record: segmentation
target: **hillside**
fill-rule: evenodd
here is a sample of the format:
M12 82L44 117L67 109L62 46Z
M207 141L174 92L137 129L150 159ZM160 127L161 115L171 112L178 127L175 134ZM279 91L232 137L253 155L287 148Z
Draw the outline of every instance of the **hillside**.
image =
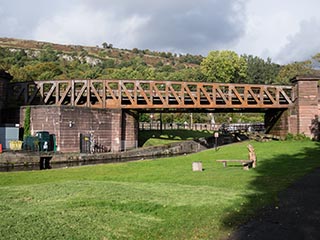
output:
M199 66L203 58L202 56L188 54L184 55L180 54L179 55L168 52L158 52L147 50L140 50L136 48L131 50L114 48L112 44L102 43L102 46L94 46L67 45L29 40L25 40L10 38L0 38L0 69L7 71L13 76L13 81L41 80L54 79L125 79L153 79L199 81L203 78Z
M273 84L290 84L290 79L297 75L305 75L319 73L313 69L313 62L319 62L320 58L316 54L313 61L296 62L282 66L272 62L269 58L265 60L255 56L249 55L244 55L238 56L235 52L229 51L210 51L216 55L211 55L211 60L205 61L210 54L205 59L202 55L181 54L177 54L169 52L160 52L133 48L132 50L115 48L112 44L104 42L99 46L66 45L46 42L8 38L0 38L0 69L9 72L13 77L13 81L47 80L64 79L135 79L187 81L203 81L230 82ZM233 58L241 59L242 70L232 72L230 69L235 69L236 65ZM200 63L207 62L208 71L204 71L200 69ZM224 74L229 74L230 79ZM241 78L239 74L241 71Z
M102 43L102 46L95 46L67 45L45 42L30 40L26 40L10 38L0 38L0 47L4 48L13 49L22 49L32 51L42 51L50 46L54 50L61 54L73 56L75 55L81 55L82 52L91 57L102 60L108 60L113 59L119 64L123 62L132 60L138 57L142 59L148 66L158 67L163 64L164 65L170 65L176 68L180 69L184 67L195 67L199 65L203 58L202 56L198 55L189 55L191 54L181 55L173 54L169 52L161 52L151 51L147 49L145 50L140 50L136 48L131 50L127 49L122 49L114 48L112 44Z

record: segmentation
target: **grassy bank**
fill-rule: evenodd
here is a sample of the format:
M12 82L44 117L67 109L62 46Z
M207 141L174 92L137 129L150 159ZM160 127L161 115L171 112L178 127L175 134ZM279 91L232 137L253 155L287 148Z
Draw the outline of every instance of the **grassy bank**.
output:
M320 165L319 157L320 149L319 143L307 141L293 142L283 142L253 143L258 157L258 168L245 172L237 163L224 169L221 163L214 162L216 159L247 158L246 142L223 147L217 151L211 150L186 156L148 161L143 161L44 171L0 173L0 235L4 239L215 239L224 237L258 208L264 205L277 200L277 192L285 188L293 181ZM191 172L192 161L202 161L205 172Z
M158 130L140 130L139 133L139 146L155 146L172 143L174 142L186 140L190 140L212 136L213 132L205 130L200 130L202 131L193 130L182 129L178 130L163 130L162 132Z

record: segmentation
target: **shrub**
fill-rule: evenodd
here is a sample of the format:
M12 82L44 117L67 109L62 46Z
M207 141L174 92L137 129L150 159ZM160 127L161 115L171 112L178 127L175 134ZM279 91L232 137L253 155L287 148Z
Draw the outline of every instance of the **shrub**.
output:
M286 136L285 140L288 141L298 141L305 140L309 140L311 139L304 134L305 133L300 134L296 134L288 133Z

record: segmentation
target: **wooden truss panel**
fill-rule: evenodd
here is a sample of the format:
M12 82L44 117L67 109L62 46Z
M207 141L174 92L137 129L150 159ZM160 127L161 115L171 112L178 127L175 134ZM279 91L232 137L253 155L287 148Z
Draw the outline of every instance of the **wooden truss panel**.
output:
M130 80L63 80L59 81L41 81L10 84L10 94L14 100L22 104L29 105L43 104L48 105L59 105L81 106L97 108L150 109L186 109L190 108L199 109L237 108L241 109L250 108L287 108L293 103L292 90L291 86L258 85L242 84L206 83L164 81Z

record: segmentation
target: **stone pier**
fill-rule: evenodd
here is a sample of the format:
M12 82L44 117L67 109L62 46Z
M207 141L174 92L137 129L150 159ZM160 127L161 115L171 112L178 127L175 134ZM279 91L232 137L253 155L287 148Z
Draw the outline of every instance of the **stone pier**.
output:
M124 111L120 109L100 109L64 106L48 106L41 105L37 106L30 106L30 126L32 135L39 131L46 131L56 135L57 146L57 150L61 152L80 152L80 135L91 135L98 146L109 151L116 152L136 147L138 139L138 125L136 117L133 113ZM20 124L23 128L26 107L21 107L20 116Z
M270 127L269 133L276 135L283 136L287 135L288 133L295 134L303 134L312 139L319 140L319 125L320 101L319 84L320 77L308 76L298 76L292 80L294 88L293 93L294 104L288 109L272 110L268 110L265 116L265 124L267 128Z

